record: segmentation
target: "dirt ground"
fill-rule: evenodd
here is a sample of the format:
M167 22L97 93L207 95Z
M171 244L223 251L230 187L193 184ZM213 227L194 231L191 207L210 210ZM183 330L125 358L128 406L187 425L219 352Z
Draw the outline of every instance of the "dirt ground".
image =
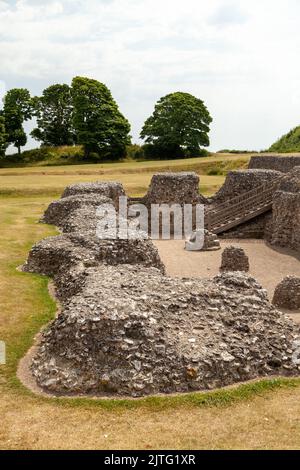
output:
M183 249L185 242L181 240L156 240L154 242L167 269L167 274L173 277L188 277L211 278L218 274L221 263L221 257L223 249L227 246L232 245L242 247L249 258L250 268L250 274L261 283L264 288L268 291L269 299L272 300L275 288L280 281L287 275L295 275L300 276L300 256L291 250L274 248L268 245L262 240L221 240L221 244L222 250L203 252L189 252ZM290 312L285 311L298 323L300 323L300 310L296 311Z

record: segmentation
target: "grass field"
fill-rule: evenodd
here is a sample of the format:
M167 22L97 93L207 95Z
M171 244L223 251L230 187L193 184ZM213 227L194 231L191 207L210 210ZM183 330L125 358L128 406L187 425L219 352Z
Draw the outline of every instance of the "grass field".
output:
M164 171L196 171L201 176L201 192L208 194L215 192L222 184L227 170L246 167L250 156L235 156L221 157L217 155L212 157L188 159L183 160L143 162L138 163L133 161L118 163L47 167L33 167L0 169L0 195L29 195L38 194L43 195L47 194L53 196L61 193L66 185L78 182L104 180L120 180L130 195L143 195L146 191L153 173Z
M35 334L54 317L56 307L47 290L47 278L17 271L16 267L23 263L32 244L42 238L56 233L55 228L36 223L46 207L53 198L53 194L59 193L70 177L75 181L82 181L81 168L69 167L68 175L62 174L58 180L52 179L52 175L32 175L32 169L18 169L15 176L7 170L1 170L0 220L1 228L0 251L0 339L7 343L7 365L0 365L0 449L167 449L284 448L297 449L300 445L300 389L298 380L279 379L262 381L227 390L203 394L199 393L173 397L159 397L136 400L57 399L34 396L16 378L17 365L32 343ZM102 167L106 179L110 175L123 182L131 194L139 194L144 192L152 171L142 171L142 166L134 166L134 174L124 172L122 166ZM222 183L223 177L204 176L207 194ZM84 181L96 179L96 167L86 169L92 172ZM51 168L49 172L62 170Z

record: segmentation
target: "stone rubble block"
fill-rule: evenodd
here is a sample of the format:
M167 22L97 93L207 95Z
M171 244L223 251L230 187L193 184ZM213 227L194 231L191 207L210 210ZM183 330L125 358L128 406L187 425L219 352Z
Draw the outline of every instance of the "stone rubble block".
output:
M299 338L299 328L270 305L265 292L255 280L242 273L224 273L211 280L187 279L173 279L162 275L156 268L145 268L137 265L99 266L86 269L84 289L66 301L60 314L43 333L41 343L32 364L33 374L41 388L59 394L79 394L131 396L136 397L159 393L186 392L196 390L207 390L255 378L276 375L299 375L299 368L292 360L296 342Z
M195 172L185 172L175 173L170 172L168 173L160 173L153 175L148 191L144 199L146 204L171 204L175 203L180 204L197 204L195 203L203 204L207 201L203 196L199 194L199 186L200 182L199 177Z
M296 167L286 175L282 180L278 190L275 193L273 199L272 218L267 227L266 232L266 238L271 244L275 246L291 248L292 249L299 253L300 251L300 167Z
M114 204L112 199L108 198L105 196L93 194L86 194L82 195L74 195L63 198L53 202L47 208L41 221L45 223L55 225L60 228L63 228L66 220L70 217L73 212L84 208L85 212L90 211L94 208L94 212L101 204Z
M289 310L293 310L300 309L300 278L295 276L287 276L282 280L276 288L275 291L272 303L277 307Z
M62 195L62 198L73 196L89 195L90 194L106 197L113 200L116 206L118 202L120 196L125 196L125 192L122 184L118 182L99 182L91 183L79 183L70 185L66 187Z
M232 271L230 272L238 271L249 272L249 260L245 252L241 247L230 246L225 248L222 254L222 263L220 269L222 271Z

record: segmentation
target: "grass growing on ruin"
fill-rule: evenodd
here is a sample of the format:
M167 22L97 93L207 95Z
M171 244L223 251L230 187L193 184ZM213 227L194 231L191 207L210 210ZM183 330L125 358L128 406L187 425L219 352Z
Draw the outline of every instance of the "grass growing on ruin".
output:
M0 339L7 343L7 364L0 366L0 449L102 449L161 449L165 448L182 449L205 448L297 448L300 444L300 394L299 379L281 379L265 380L209 393L192 393L184 395L161 397L149 397L138 400L123 399L119 400L110 399L98 400L82 398L52 398L36 396L22 385L16 377L17 364L32 344L35 334L54 317L56 307L47 290L48 278L20 272L15 269L24 262L33 243L44 237L57 233L55 228L36 223L53 197L44 193L41 179L40 196L18 196L16 192L11 196L0 196L0 220L1 228L0 251ZM136 187L141 183L136 175Z

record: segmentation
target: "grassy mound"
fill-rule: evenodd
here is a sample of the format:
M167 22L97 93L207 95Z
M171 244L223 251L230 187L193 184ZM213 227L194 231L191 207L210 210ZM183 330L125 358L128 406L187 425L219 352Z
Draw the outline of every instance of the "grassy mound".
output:
M21 155L15 154L7 155L0 160L0 167L4 168L7 167L30 166L37 166L41 165L46 166L71 164L82 163L84 159L84 154L82 146L72 146L50 147L44 147L23 151Z
M288 153L295 152L300 152L300 126L298 126L291 130L290 132L283 136L276 142L270 147L269 151L272 152Z

